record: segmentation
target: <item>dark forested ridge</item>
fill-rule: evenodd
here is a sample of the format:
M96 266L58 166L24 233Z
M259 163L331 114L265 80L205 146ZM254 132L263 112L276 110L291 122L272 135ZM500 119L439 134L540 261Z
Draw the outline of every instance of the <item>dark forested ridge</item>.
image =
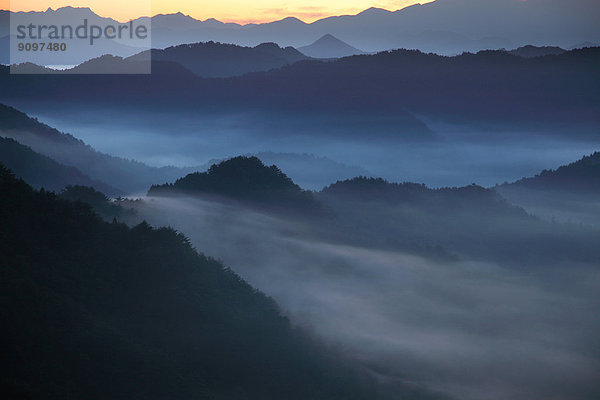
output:
M362 176L351 179L337 182L324 188L320 193L326 196L340 198L347 200L369 201L393 204L411 204L426 208L442 208L446 213L459 207L472 210L483 207L490 209L502 210L506 212L520 212L506 203L507 202L494 192L474 184L469 186L457 188L450 188L432 189L423 184L409 182L399 183L389 182L381 178L371 178Z
M0 137L0 162L12 170L15 174L28 182L33 186L37 188L45 188L46 190L57 191L62 189L68 185L78 185L91 186L101 191L110 195L118 195L120 191L103 182L95 180L84 174L76 168L63 165L46 156L36 153L30 148L19 143L13 139Z
M170 229L154 229L143 223L131 229L122 224L104 222L84 203L61 200L51 193L35 191L1 166L0 171L0 286L0 318L3 349L0 384L3 398L42 399L84 398L89 399L306 399L339 399L426 398L408 390L398 389L392 397L383 396L373 382L290 326L274 303L217 262L197 253L184 236Z
M186 44L160 49L154 49L129 57L126 61L152 60L176 62L199 76L208 78L240 76L252 72L266 71L309 58L292 47L282 48L274 43L263 43L254 47L245 47L229 44L210 42L202 43Z
M60 189L67 184L79 184L89 186L93 186L107 194L117 194L121 192L135 192L146 188L157 181L175 178L191 170L172 167L153 168L136 161L124 159L99 152L70 134L63 133L12 107L0 103L0 136L9 137L24 145L28 146L37 153L43 154L64 165L74 167L96 180L108 182L117 189L109 190L107 185L102 187L82 181L71 181L55 189Z
M238 156L211 166L207 172L196 172L179 179L172 184L156 185L151 187L148 192L148 196L159 196L183 194L188 195L217 195L256 205L270 206L270 208L295 209L307 209L319 210L319 204L315 201L311 192L304 190L297 185L276 166L266 166L256 157Z
M596 248L595 242L600 235L598 230L581 228L577 226L549 223L529 214L522 208L512 205L495 191L475 185L457 188L432 189L416 183L393 183L377 178L359 177L330 185L317 194L316 198L327 208L335 212L335 222L330 222L336 232L349 232L345 240L388 248L407 248L411 243L422 249L434 249L440 246L447 252L461 256L492 259L505 262L510 261L513 266L526 266L533 262L558 262L577 259L596 262L600 260L600 253Z
M531 212L549 219L556 219L596 226L600 226L600 206L597 201L600 193L600 153L596 152L575 162L552 169L547 169L532 177L524 178L512 183L504 183L493 188L499 193L513 203L522 206Z
M511 184L505 184L500 187L500 192L505 187L525 188L530 189L551 192L559 192L577 194L586 194L590 195L600 193L600 152L594 152L594 153L570 164L561 166L554 170L545 170L533 177L524 178Z
M4 135L8 135L13 132L29 132L34 133L42 139L47 139L57 143L74 144L83 144L82 141L69 134L62 133L54 128L40 122L36 119L30 117L14 108L0 103L0 131Z

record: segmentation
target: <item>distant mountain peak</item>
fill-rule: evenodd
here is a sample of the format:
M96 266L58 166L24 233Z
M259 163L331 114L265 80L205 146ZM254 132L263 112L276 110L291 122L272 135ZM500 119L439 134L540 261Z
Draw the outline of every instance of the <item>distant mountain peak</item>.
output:
M226 24L214 18L210 18L203 21L204 24L216 25L220 26Z
M59 12L67 12L71 11L82 12L90 13L95 15L95 13L88 7L83 7L63 6L65 7L60 7L55 10L51 8L48 9L47 12L51 12L53 11L58 13Z
M176 12L178 13L162 14L158 14L151 18L164 18L180 20L190 20L194 22L200 22L192 17L181 12Z
M332 41L341 42L340 40L336 38L331 34L328 33L323 36L314 43L317 43L323 41Z
M363 54L364 52L348 44L328 33L321 37L310 45L298 48L298 50L309 57L320 58L337 58L360 54Z
M383 15L392 14L392 12L388 10L380 8L375 7L371 7L363 11L356 15L364 15L362 16L369 15Z
M289 25L291 24L299 26L300 25L307 25L305 22L296 17L289 16L277 21L272 22L264 24L265 25L275 25L284 24ZM262 24L257 24L260 25L264 25Z

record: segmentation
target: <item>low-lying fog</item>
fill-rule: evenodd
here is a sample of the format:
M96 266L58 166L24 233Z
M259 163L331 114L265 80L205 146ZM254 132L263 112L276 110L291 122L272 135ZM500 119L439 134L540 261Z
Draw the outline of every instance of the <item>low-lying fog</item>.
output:
M221 260L253 285L274 298L293 322L310 330L363 362L387 380L399 378L468 400L592 399L600 396L600 322L599 305L600 276L595 265L564 265L552 268L537 266L530 272L517 272L508 266L479 261L438 262L399 252L378 250L324 242L311 237L303 224L262 214L239 206L195 199L170 199L152 198L145 201L138 211L141 217L156 225L170 225L188 235L197 249Z
M546 132L523 132L493 133L480 129L464 135L459 128L437 124L430 126L437 138L422 140L400 140L377 136L377 126L370 132L353 132L350 138L343 135L328 135L317 127L311 132L297 132L292 121L285 131L260 126L247 116L214 117L216 116L162 115L138 114L135 118L128 116L119 117L113 110L110 114L114 117L107 121L102 112L79 113L73 117L28 107L24 108L42 121L62 131L70 133L102 152L141 161L153 166L202 166L211 160L264 152L307 154L324 157L354 169L359 168L374 176L382 177L392 181L412 181L426 184L432 187L461 186L476 183L485 187L535 174L544 169L551 168L576 160L600 147L600 141L593 138L578 138L574 135L566 137ZM305 174L311 167L311 161L299 160L297 164L280 165L281 169L304 188L319 189L332 182L330 174L324 179L318 179L319 174ZM347 178L350 172L341 167L334 175L338 179Z

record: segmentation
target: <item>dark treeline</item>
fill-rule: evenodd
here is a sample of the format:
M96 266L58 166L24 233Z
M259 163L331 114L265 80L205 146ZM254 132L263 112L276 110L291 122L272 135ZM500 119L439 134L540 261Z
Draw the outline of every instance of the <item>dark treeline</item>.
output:
M426 398L407 389L396 388L394 395L384 396L372 380L343 360L291 327L273 301L258 292L221 264L196 252L185 236L167 228L155 229L144 223L129 229L125 224L103 222L85 203L62 200L50 192L36 191L1 166L0 171L0 321L2 332L1 390L4 398L43 399L85 398L90 399L139 399L158 398L181 399L368 399L401 398Z

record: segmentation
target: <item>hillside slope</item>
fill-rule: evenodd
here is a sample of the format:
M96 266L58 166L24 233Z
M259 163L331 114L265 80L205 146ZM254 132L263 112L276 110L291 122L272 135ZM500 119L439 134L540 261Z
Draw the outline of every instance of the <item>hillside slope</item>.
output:
M588 225L600 226L600 203L597 198L600 193L600 152L595 152L569 164L561 166L555 169L547 169L532 177L523 178L515 182L496 186L494 190L499 193L513 203L523 207L534 214L550 219L580 223Z
M68 185L80 185L93 187L111 196L121 194L120 191L101 181L95 180L84 174L75 167L68 167L60 164L48 157L35 152L30 148L19 143L13 139L0 137L0 163L11 169L16 175L30 183L34 188L43 188L47 190L58 191L64 188Z
M9 137L39 153L67 166L72 166L94 179L104 181L115 187L121 192L130 193L143 190L154 183L175 178L190 171L190 169L167 167L157 168L148 166L142 163L108 155L97 151L72 135L63 133L19 111L12 107L0 104L0 136ZM107 194L112 191L108 190Z
M170 229L154 229L145 223L132 228L116 223L105 223L84 204L60 200L48 192L37 192L0 166L0 289L0 314L2 350L0 391L11 398L52 399L78 398L95 399L291 399L383 399L371 381L291 327L287 319L282 317L273 301L258 292L221 264L195 252L186 237Z

